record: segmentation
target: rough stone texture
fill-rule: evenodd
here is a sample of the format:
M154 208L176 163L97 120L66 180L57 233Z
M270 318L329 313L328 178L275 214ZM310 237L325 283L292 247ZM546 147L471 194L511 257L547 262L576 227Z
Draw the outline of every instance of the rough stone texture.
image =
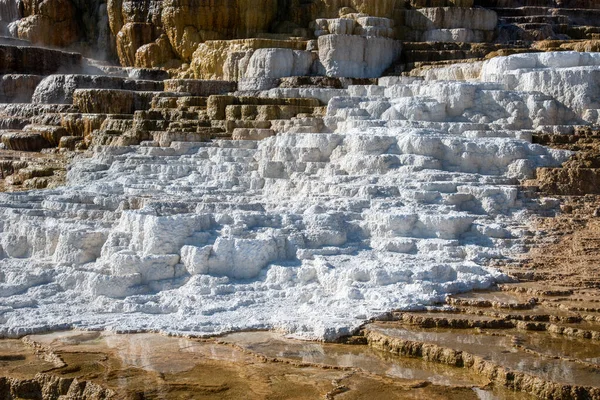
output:
M320 104L318 100L313 98L267 98L236 96L212 96L208 98L207 108L207 112L211 119L218 120L226 120L226 109L231 106L286 106L308 108L313 108L319 106Z
M0 102L5 103L27 103L31 102L34 90L44 77L37 75L26 75L8 74L6 75L2 75L0 79Z
M493 11L479 8L433 7L435 8L426 8L406 11L405 23L408 27L416 30L449 29L466 28L476 30L495 30L497 23L497 14Z
M360 13L366 14L378 17L384 17L392 15L395 9L402 5L400 1L396 0L317 0L311 2L315 8L317 15L322 15L329 18L337 17L341 9L348 8L354 10Z
M494 33L493 30L486 31L484 30L476 30L461 28L457 28L455 29L434 29L423 32L421 39L422 41L433 42L486 42L490 42L493 38Z
M244 75L236 70L241 62L242 70L252 55L247 49L234 49L223 56L217 67L204 69L210 76L198 72L198 68L187 69L188 63L201 64L203 56L194 54L206 40L228 40L252 37L265 37L300 41L298 37L309 39L314 35L343 34L398 38L408 41L467 42L499 42L510 48L519 45L515 42L548 39L600 39L600 11L595 3L588 1L537 2L517 1L474 2L469 0L415 0L408 2L397 0L312 0L308 1L292 0L280 1L234 0L224 3L210 3L187 0L152 1L108 0L106 4L101 0L27 0L20 11L12 1L2 7L4 16L0 24L7 24L13 35L42 43L59 45L82 50L88 55L98 55L118 58L121 64L128 66L182 68L180 72L188 77L211 79L224 75L226 79L243 79ZM227 72L220 71L228 58Z
M110 39L105 0L23 0L17 10L17 16L10 10L11 6L7 5L8 10L4 12L12 22L7 28L13 36L46 46L55 46L84 51L89 55L104 59L111 56L114 50Z
M442 7L410 9L405 12L405 24L408 29L403 35L405 40L416 41L459 42L489 42L493 40L498 18L496 12L480 8Z
M75 72L82 69L82 55L75 53L71 53L55 50L33 47L22 47L16 46L0 45L0 73L5 74L10 74L14 73L21 74L30 74L47 75L61 71L68 71Z
M172 53L176 59L185 62L191 62L199 45L208 40L226 40L252 37L267 32L304 36L309 23L319 18L335 18L340 16L341 10L348 10L350 15L362 15L362 24L357 27L362 33L390 37L394 35L389 22L391 18L395 18L395 12L403 6L399 0L379 0L375 1L353 0L300 2L296 0L286 2L247 0L237 0L225 3L204 3L187 0L181 1L170 0L165 2L152 1L143 3L119 0L108 0L108 17L112 33L117 39L120 61L124 65L154 66L164 64ZM150 51L145 47L136 61L135 57L139 49L153 43L159 46ZM385 24L366 16L383 17L389 18ZM156 41L164 34L168 40Z
M32 379L24 379L0 377L0 390L9 398L54 398L65 397L90 400L98 400L105 399L107 400L119 398L114 391L106 389L96 384L76 379L53 376L49 374L39 373Z
M76 137L89 137L93 131L101 128L102 124L107 117L106 115L102 114L63 114L61 120L61 126L65 128L70 135Z
M377 349L401 356L418 357L428 362L444 364L468 369L484 376L499 385L508 387L513 390L525 392L541 398L548 398L564 400L576 398L600 399L600 388L586 386L575 383L568 385L561 382L553 382L527 372L510 370L500 365L475 354L464 351L455 350L440 344L407 340L400 337L396 337L378 329L367 329L366 335L369 345Z
M497 57L485 62L482 68L481 80L486 81L503 82L509 89L526 90L535 90L551 95L576 112L579 116L583 117L587 110L595 110L600 109L599 85L600 73L598 69L600 62L600 54L596 53L562 52L550 52L548 53L537 53Z
M72 1L68 0L23 0L22 5L24 14L24 18L17 21L17 34L19 38L28 40L34 43L51 46L66 47L78 40L79 36L79 28L76 18L76 10Z
M269 48L280 48L296 50L305 50L306 46L306 41L260 39L246 39L242 40L222 41L208 41L200 44L193 55L191 64L190 71L196 79L211 79L238 80L244 77L246 69L255 50Z
M68 134L65 128L58 126L41 125L31 124L33 125L28 125L23 128L24 131L34 133L39 133L44 140L49 143L50 147L57 147L62 137L67 136Z
M505 278L486 267L490 259L501 258L523 245L522 221L529 210L543 210L544 205L518 195L517 180L533 176L536 167L558 166L570 155L528 143L536 126L568 124L567 114L551 96L506 90L500 83L430 82L407 78L387 78L378 85L350 85L347 89L315 88L277 88L256 96L189 96L202 81L165 81L165 86L182 92L149 93L148 109L136 105L146 92L103 89L77 89L73 101L81 113L112 113L83 142L96 149L93 157L79 160L69 171L69 186L40 196L34 192L2 196L2 264L6 283L1 289L7 298L27 290L42 308L66 294L83 300L75 321L61 318L60 324L102 325L97 310L111 308L128 329L142 323L150 329L216 333L231 329L278 327L303 336L330 339L349 334L365 320L403 304L433 304L444 294L485 287ZM14 335L27 325L30 308L11 308L2 327L6 335ZM32 115L65 110L56 105L32 105L28 107L0 107L7 113ZM263 140L202 142L216 135L273 135ZM64 126L69 136L82 137L89 128L74 115ZM55 314L39 312L35 312L37 326L54 326ZM86 297L100 299L91 306L76 289L66 289L75 272L76 288L85 288ZM57 281L57 292L35 291L35 287ZM18 279L24 270L32 273L25 286ZM51 225L41 224L50 212L58 219ZM255 307L251 319L246 319L248 303ZM282 98L288 95L310 98Z
M446 66L429 66L422 68L416 68L411 71L411 76L418 77L422 77L426 80L442 80L467 81L478 80L480 76L484 61L474 61L472 62L468 62L458 63Z
M369 78L377 78L399 57L402 45L398 41L385 38L344 35L326 35L319 37L319 58L324 70L324 74L330 77Z
M255 51L250 59L245 75L246 78L278 78L294 76L303 76L310 75L316 56L313 52L287 49L273 49L259 49Z
M73 104L80 110L85 113L99 114L132 114L136 110L135 103L135 92L123 90L107 89L76 89L73 94Z
M235 140L262 140L275 135L276 134L273 130L269 129L253 129L241 128L237 128L233 130L232 139Z
M163 34L153 42L142 46L137 49L135 55L135 66L139 68L175 67L180 66L180 63L173 52L169 42L167 36Z
M36 88L32 99L33 103L44 104L71 104L73 100L73 94L76 89L116 89L140 91L158 91L163 90L164 86L163 82L144 80L139 80L116 77L92 75L51 75L44 79Z
M235 0L231 2L207 4L190 0L166 0L163 6L162 19L165 31L168 35L175 52L184 60L189 62L199 43L209 39L243 38L252 36L259 32L267 31L277 14L277 2L273 0Z
M327 19L317 19L314 24L315 26L315 36L319 36L331 34L356 35L380 37L396 38L397 34L395 28L395 21L388 18L373 17L366 14L361 14L353 13L344 16L343 18Z
M185 93L194 96L207 96L227 93L235 91L237 86L235 82L223 81L180 79L164 80L164 90L168 92L181 93Z
M12 150L32 152L37 152L45 148L53 147L48 141L44 139L41 133L37 132L24 132L20 131L10 132L1 132L0 130L1 141L5 148Z
M409 2L411 7L415 8L436 7L453 7L451 6L460 7L464 7L469 8L474 6L474 0L410 0Z
M141 46L153 42L154 38L154 32L155 28L151 23L128 22L121 28L116 37L116 44L117 52L121 65L126 66L136 66L136 52Z

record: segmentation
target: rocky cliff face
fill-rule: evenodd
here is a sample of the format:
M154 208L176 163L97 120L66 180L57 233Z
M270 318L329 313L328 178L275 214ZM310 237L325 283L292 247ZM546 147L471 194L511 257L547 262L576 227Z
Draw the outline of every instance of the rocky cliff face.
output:
M238 0L226 2L215 2L188 0L144 1L120 0L4 0L0 5L0 25L7 34L39 44L82 51L89 56L117 60L123 66L177 68L181 76L198 78L245 79L245 70L254 50L261 48L287 48L314 52L322 60L302 73L338 76L368 77L381 74L368 63L379 63L384 71L396 60L400 47L382 39L444 43L427 51L405 48L401 70L414 67L415 63L480 57L496 50L488 47L485 52L457 49L447 45L453 43L516 43L520 41L581 39L594 40L600 37L600 10L594 1L562 1L500 0L489 2L466 0L310 0ZM352 50L342 60L330 59L332 54L331 43L348 45L352 43ZM207 51L203 44L220 40L220 44L207 44L209 48L217 47L229 54L214 61L206 61ZM224 41L249 39L289 40L296 43L264 43L239 46L239 42L224 43ZM355 38L330 38L319 43L311 41L328 34L361 36L370 40ZM365 50L388 55L390 60L366 54ZM353 67L352 63L367 63L364 69ZM347 63L347 73L338 63Z
M434 42L430 49L421 49L411 44L405 45L397 72L409 69L424 63L480 57L499 49L477 47L477 43L500 43L511 48L536 40L595 40L600 38L600 11L594 1L564 1L500 0L489 2L466 0L310 0L241 0L218 2L186 0L148 1L116 0L4 0L0 5L0 25L7 34L39 44L82 51L89 56L117 61L123 66L176 68L181 77L228 79L254 78L244 74L254 51L261 48L285 48L313 52L316 63L309 68L294 72L335 76L369 77L378 75L396 62L400 53L400 47L380 38L410 42ZM330 48L331 44L351 46L352 50L341 59L331 59L336 50ZM329 34L356 36L352 38L328 38L318 42L313 40ZM256 41L252 43L229 42L249 39L280 40L269 43ZM214 54L214 47L228 55ZM363 69L352 65L366 63ZM384 59L374 54L385 54ZM367 48L373 54L364 54ZM592 43L585 48L595 48Z

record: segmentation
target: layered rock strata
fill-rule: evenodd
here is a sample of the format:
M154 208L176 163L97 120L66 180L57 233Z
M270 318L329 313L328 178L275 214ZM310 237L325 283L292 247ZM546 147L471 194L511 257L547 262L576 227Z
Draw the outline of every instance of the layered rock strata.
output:
M525 235L520 225L526 210L551 211L557 204L547 200L538 203L521 195L515 185L519 179L534 177L536 168L559 166L570 154L530 144L533 133L563 131L582 122L578 102L557 101L552 92L509 90L504 82L436 82L404 77L381 78L378 85L354 85L347 88L275 88L246 97L240 94L212 95L201 90L233 90L224 83L175 80L162 83L168 92L154 93L141 109L106 110L76 102L73 112L60 120L64 129L88 135L87 143L96 147L94 156L71 166L68 187L37 194L4 195L2 243L6 305L4 335L59 326L106 327L186 332L205 334L251 328L276 328L307 337L331 339L351 332L361 321L399 307L423 306L439 300L442 293L486 287L505 278L487 267L489 260L520 251ZM547 54L565 75L582 70L593 76L596 66L571 65L574 54ZM46 312L35 329L29 322L29 309L9 306L24 293ZM525 58L514 56L484 65L485 77L510 76L512 64ZM75 90L74 99L96 96L98 90L121 95L123 89L83 89ZM82 307L55 309L55 299L66 296ZM219 133L246 140L202 143ZM538 66L540 56L530 55L526 62ZM594 56L579 54L577 64ZM105 114L113 111L134 113L127 115ZM19 277L29 270L26 283ZM81 292L93 300L82 300Z
M399 39L409 42L408 51L397 71L409 70L417 62L433 62L471 57L447 52L449 45L456 44L473 49L467 53L477 54L483 48L464 44L493 43L503 49L511 50L536 41L555 40L580 47L571 49L590 51L598 46L581 41L596 41L600 31L597 6L588 2L526 1L485 2L471 1L408 1L389 0L372 2L343 0L333 2L320 0L257 3L253 1L240 0L224 4L203 4L192 2L136 2L119 0L83 2L72 0L27 0L20 8L15 0L0 4L0 21L12 36L40 44L83 51L87 56L117 60L121 65L145 68L163 67L176 70L180 76L189 78L238 80L248 78L258 81L258 77L244 75L254 49L283 48L309 52L322 59L310 68L292 69L289 73L317 74L335 76L376 77L373 68L384 70L397 60L400 47L391 41ZM423 42L440 43L427 52L420 52L420 60L411 58L410 47ZM366 73L350 66L344 75L338 65L367 62ZM340 43L351 49L343 58L336 59L334 52ZM315 40L329 34L354 36L350 38L330 38L319 45ZM287 66L274 75L281 75L290 70ZM211 63L205 58L222 58ZM240 43L253 38L255 43ZM371 58L377 53L386 57ZM269 46L263 40L274 40ZM269 63L268 59L254 62ZM268 58L272 53L262 53Z

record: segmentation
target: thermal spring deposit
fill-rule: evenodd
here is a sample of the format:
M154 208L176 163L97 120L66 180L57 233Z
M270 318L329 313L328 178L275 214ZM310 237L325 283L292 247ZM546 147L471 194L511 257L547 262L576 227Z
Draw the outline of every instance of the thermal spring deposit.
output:
M233 134L248 140L193 141L161 129L156 120L186 98L167 92L153 100L150 111L136 112L132 123L155 123L154 135L129 146L98 145L92 156L76 158L69 167L66 185L59 188L0 194L0 330L8 337L65 328L149 331L203 336L252 329L276 330L304 338L331 340L350 334L369 319L397 310L422 309L444 300L445 295L490 287L509 278L492 268L495 260L507 260L524 251L530 217L555 210L556 200L528 196L519 183L534 176L537 167L559 167L572 153L530 143L534 132L570 133L575 125L598 120L599 101L600 53L548 52L498 57L468 66L472 79L449 80L465 73L457 65L429 70L425 77L383 77L374 85L351 85L346 88L272 88L254 93L256 106L243 106L243 94L212 96L201 107L212 119L266 113L285 99L296 99L297 107L321 107L323 115L320 119L300 113L291 118L274 118L274 129L236 128ZM97 113L84 96L94 96L93 89L80 89L68 94L58 82L85 80L79 75L55 75L38 84L34 98L55 93ZM214 90L215 82L205 81L200 89ZM42 101L21 107L43 107ZM176 80L164 85L187 84Z

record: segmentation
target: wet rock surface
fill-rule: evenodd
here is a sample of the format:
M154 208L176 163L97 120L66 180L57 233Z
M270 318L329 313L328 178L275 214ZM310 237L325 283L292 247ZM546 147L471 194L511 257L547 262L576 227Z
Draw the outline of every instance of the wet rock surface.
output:
M15 397L30 396L85 398L103 399L122 398L200 398L219 399L235 397L254 398L326 398L361 399L366 397L393 398L475 399L488 395L501 399L530 399L500 388L491 388L485 380L457 369L441 365L431 368L420 360L407 360L400 362L384 353L364 346L352 346L301 342L270 333L252 333L231 335L216 339L203 341L181 338L172 338L149 334L122 335L108 333L75 331L26 337L22 340L0 341L0 365L5 375L0 384L7 395Z

